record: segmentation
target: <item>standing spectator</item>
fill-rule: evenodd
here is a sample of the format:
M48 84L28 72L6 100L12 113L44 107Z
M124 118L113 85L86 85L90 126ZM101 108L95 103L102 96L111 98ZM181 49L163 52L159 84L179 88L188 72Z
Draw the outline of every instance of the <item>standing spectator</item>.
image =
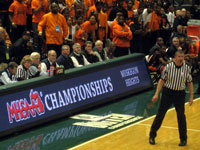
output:
M9 14L9 10L8 12L9 7L13 1L14 0L1 0L0 3L0 20L2 21L1 24L2 22L2 27L4 27L9 35L10 35L10 25Z
M73 44L74 44L75 40L75 38L76 26L72 24L73 22L73 18L69 16L67 19L68 29L68 34L66 38L65 39L65 44L70 46L71 49Z
M170 4L169 11L167 14L167 18L171 28L173 28L174 20L175 16L174 7L175 6L171 5Z
M48 13L44 15L42 19L39 23L38 26L39 35L42 36L43 29L45 29L46 41L48 51L54 49L59 56L61 53L61 47L63 43L63 39L66 38L66 37L68 33L68 28L65 17L59 13L58 14L59 9L58 4L54 2L51 5L51 12Z
M123 12L119 11L116 13L116 18L114 19L110 25L110 39L114 38L113 37L113 28L117 23L118 25L119 17L122 16L123 16Z
M173 32L177 32L177 27L178 25L182 25L183 20L182 17L182 12L179 8L177 11L176 9L176 16L174 20L173 28Z
M162 8L161 7L160 12L158 16L159 20L159 28L158 32L159 36L161 36L164 40L165 42L169 40L171 34L170 31L171 31L170 29L170 25L168 21L167 17L165 13L164 8Z
M120 11L123 12L123 16L125 20L128 18L128 14L127 10L123 7L123 0L118 0L117 2L117 6L112 9L109 15L109 21L113 21L116 17L116 13Z
M63 65L65 70L67 69L74 68L74 65L72 60L70 56L70 46L68 45L64 45L62 46L61 55L57 58L56 62L57 62L59 66L62 65Z
M32 14L32 22L33 36L33 40L34 46L33 44L34 50L39 52L41 51L40 46L41 48L41 44L39 43L38 30L38 24L41 20L44 14L46 14L46 13L48 9L48 0L32 0L31 4L32 12L33 16Z
M107 55L106 51L103 47L103 42L101 40L97 40L95 43L94 51L99 60L100 61L104 61L109 59Z
M17 70L16 77L17 81L27 80L33 77L32 76L32 75L29 69L32 63L30 56L31 55L25 55L22 59L20 64L17 68Z
M49 50L48 53L48 57L46 59L42 60L41 65L41 71L44 72L48 73L48 69L49 70L52 65L54 69L54 76L55 74L56 68L60 66L56 63L56 61L57 55L55 50Z
M152 99L153 103L157 101L161 90L163 88L160 106L159 107L158 112L151 127L149 142L150 144L154 145L155 143L155 138L157 134L156 132L157 132L161 125L165 115L167 111L170 107L173 103L174 104L177 114L180 141L179 146L183 146L187 145L187 130L185 113L185 95L186 95L185 91L186 83L187 83L190 95L189 100L189 104L192 105L193 101L193 86L191 72L190 67L186 64L184 62L184 52L182 51L177 51L175 55L175 59L170 63L166 66L159 81L155 94Z
M96 54L93 50L92 48L93 44L91 41L86 41L85 44L85 49L83 53L86 58L88 61L88 62L92 63L99 62L99 59Z
M11 45L11 43L10 38L8 34L4 28L0 26L0 63L2 62L6 62L10 59L9 54L9 48Z
M75 43L79 43L83 48L85 42L87 39L87 33L83 30L81 25L84 21L84 20L83 16L77 16L76 19L76 23L75 27L76 25L75 39Z
M117 23L113 28L113 41L115 42L116 46L116 48L114 54L115 57L119 57L121 56L128 55L130 47L130 41L132 38L132 33L128 26L125 23L124 17L122 16L120 16L119 19L118 25Z
M19 39L22 35L25 30L25 29L27 22L26 18L27 16L27 9L26 5L21 1L23 0L16 0L10 5L9 10L10 14L9 15L10 21L12 24L12 31L11 38L13 39L11 39L13 43Z
M80 53L82 53L81 46L79 43L75 43L73 46L73 51L71 55L71 57L75 67L81 67L85 65L89 65L90 64L83 54Z
M14 62L10 62L8 65L8 67L4 69L4 70L0 72L0 85L4 85L13 83L17 82L15 79L15 73L16 75L18 65Z

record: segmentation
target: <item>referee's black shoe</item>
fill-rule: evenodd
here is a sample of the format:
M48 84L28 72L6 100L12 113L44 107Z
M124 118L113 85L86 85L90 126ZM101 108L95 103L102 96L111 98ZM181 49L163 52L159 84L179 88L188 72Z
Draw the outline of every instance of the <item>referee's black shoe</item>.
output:
M155 145L155 138L151 137L149 138L149 142L151 145Z
M187 145L187 141L185 140L181 140L179 144L179 146L186 146Z

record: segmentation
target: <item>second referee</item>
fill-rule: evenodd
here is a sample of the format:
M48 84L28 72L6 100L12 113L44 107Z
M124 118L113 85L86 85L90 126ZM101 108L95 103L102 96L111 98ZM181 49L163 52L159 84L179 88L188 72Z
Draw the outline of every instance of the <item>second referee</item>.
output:
M159 93L163 87L161 100L158 112L151 127L149 142L150 144L154 145L155 143L156 132L160 127L167 111L173 103L177 113L180 141L179 146L183 146L187 145L187 129L185 113L185 98L186 94L185 91L186 83L187 83L190 95L189 100L189 104L192 105L193 101L193 86L191 72L191 68L185 63L184 58L184 52L178 50L175 54L174 60L171 63L167 64L165 68L162 73L161 78L159 81L155 94L152 99L153 103L157 101L158 99Z

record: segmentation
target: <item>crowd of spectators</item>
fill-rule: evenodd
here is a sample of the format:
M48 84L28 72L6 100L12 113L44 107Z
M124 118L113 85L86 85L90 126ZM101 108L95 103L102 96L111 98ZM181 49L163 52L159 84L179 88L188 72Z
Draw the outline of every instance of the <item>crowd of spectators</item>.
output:
M179 49L183 50L187 57L187 62L195 69L198 63L199 47L200 47L199 40L195 43L187 34L187 22L191 19L200 19L199 1L194 1L193 5L187 9L181 6L175 7L167 0L6 0L0 2L0 60L1 66L8 66L0 72L0 80L1 84L6 84L18 81L25 80L35 77L47 75L52 65L55 68L62 66L66 69L82 66L135 53L142 53L151 57L150 66L156 68L167 64L174 55L175 52Z

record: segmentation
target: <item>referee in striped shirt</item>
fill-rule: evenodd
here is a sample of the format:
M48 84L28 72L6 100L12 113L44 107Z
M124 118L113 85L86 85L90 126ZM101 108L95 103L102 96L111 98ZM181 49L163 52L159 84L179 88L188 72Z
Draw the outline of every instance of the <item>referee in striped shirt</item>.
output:
M184 52L179 50L175 52L175 56L172 62L166 65L166 66L162 73L161 78L159 81L155 94L152 99L153 103L157 101L161 90L163 87L161 100L158 112L151 127L149 142L150 144L154 145L155 143L156 132L160 127L167 111L173 103L177 113L178 123L180 141L179 146L183 146L187 145L187 135L186 118L184 113L185 109L185 90L186 82L188 87L190 95L189 100L189 104L192 105L193 101L193 86L191 72L191 68L185 63L184 58Z

